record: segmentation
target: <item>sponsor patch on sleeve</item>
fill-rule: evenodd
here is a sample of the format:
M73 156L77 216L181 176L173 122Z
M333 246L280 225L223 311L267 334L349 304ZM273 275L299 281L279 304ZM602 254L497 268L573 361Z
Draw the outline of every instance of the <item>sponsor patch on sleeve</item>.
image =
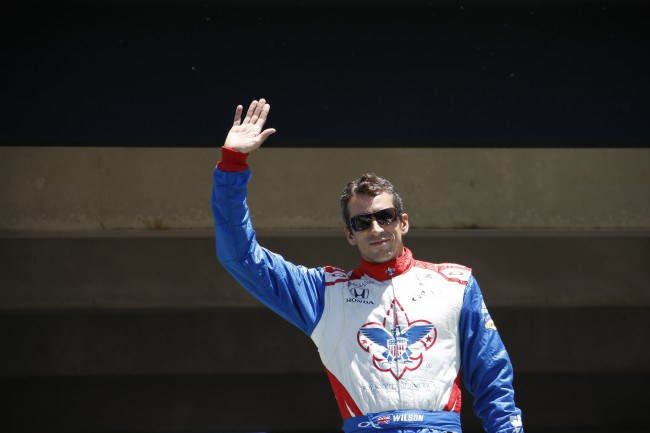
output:
M496 331L497 329L492 319L488 317L485 317L484 319L485 323L484 327L486 328L484 329L490 329Z

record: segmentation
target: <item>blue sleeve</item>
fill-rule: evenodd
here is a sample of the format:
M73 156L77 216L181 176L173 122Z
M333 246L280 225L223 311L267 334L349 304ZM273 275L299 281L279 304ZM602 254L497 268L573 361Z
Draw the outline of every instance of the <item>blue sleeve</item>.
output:
M212 206L215 223L215 233L217 256L222 264L239 283L264 304L310 336L322 314L325 283L323 268L313 269L295 265L285 260L280 256L263 248L258 244L246 204L247 184L250 177L250 170L235 172L223 171L215 168Z
M514 405L513 370L508 354L486 307L478 283L471 275L465 291L460 323L462 362L461 367L463 382L474 398L474 411L482 421L484 429L490 433L523 433L520 410Z

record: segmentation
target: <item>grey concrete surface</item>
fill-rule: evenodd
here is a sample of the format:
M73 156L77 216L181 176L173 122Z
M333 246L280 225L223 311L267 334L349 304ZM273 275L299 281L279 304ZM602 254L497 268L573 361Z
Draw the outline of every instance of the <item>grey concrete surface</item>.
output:
M217 149L95 148L4 148L0 148L0 351L0 405L6 414L0 422L1 431L214 431L217 425L229 429L336 429L341 421L313 344L298 330L280 319L237 285L215 260L210 203L213 164L219 157ZM249 201L262 244L296 262L310 266L331 264L350 269L358 264L358 253L341 238L337 201L344 182L370 169L392 179L402 190L412 226L406 242L417 258L434 262L459 262L472 267L513 360L518 401L530 432L593 431L623 427L633 432L645 425L639 393L648 386L650 367L647 322L650 305L650 169L649 149L274 149L270 146L250 156L253 172ZM622 425L617 411L611 411L612 397L620 398L629 414ZM468 433L480 430L467 401L464 417Z
M216 259L214 240L209 236L148 236L60 237L0 237L0 282L0 310L95 309L168 309L255 308L261 306L223 268ZM472 233L439 235L412 231L405 242L417 258L433 262L457 262L472 267L489 306L544 307L650 306L650 291L647 284L650 279L650 234L632 233L604 236L590 236L583 234L509 234L477 235ZM358 253L336 232L332 234L260 236L260 242L273 251L296 263L313 267L330 264L350 270L358 265Z
M371 149L367 148L305 149L273 149L272 142L250 156L254 176L250 188L250 202L254 222L259 229L332 229L340 226L337 200L345 182L366 171L374 171L394 181L401 190L414 228L454 229L471 227L501 229L650 229L650 170L650 149ZM74 148L2 147L0 153L0 231L93 231L116 230L211 229L212 224L209 200L213 165L220 157L218 149L174 148Z

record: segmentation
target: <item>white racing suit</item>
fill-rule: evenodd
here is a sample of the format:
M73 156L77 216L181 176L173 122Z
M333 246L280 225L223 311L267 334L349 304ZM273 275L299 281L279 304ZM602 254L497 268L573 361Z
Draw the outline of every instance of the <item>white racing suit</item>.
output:
M246 203L246 186L251 175L243 154L224 148L222 160L215 169L212 202L215 224L217 254L220 261L242 286L275 312L305 332L316 344L330 380L344 423L343 428L346 433L391 432L461 432L460 419L461 400L460 379L474 396L474 408L488 433L522 433L521 412L514 404L513 373L509 357L486 307L479 287L469 268L454 264L433 264L415 260L409 250L395 260L380 265L362 261L360 267L349 273L333 267L311 268L295 265L257 244Z

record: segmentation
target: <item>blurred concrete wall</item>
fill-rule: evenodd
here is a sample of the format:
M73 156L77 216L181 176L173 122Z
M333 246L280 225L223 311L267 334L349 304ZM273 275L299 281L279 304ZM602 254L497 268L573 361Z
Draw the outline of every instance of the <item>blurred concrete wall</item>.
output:
M308 338L263 308L225 273L214 257L210 203L212 169L219 156L218 149L146 148L36 148L0 147L0 264L0 374L6 431L138 431L336 429L341 421L315 349ZM515 365L517 395L529 430L620 428L620 417L612 409L611 395L625 396L627 431L644 425L641 393L650 378L650 349L646 323L650 308L650 149L273 149L271 144L248 158L253 171L249 201L261 243L291 260L310 266L333 264L349 269L357 265L357 252L342 239L337 198L346 181L372 170L396 182L404 198L412 226L406 242L418 258L436 262L459 262L473 267ZM463 416L469 433L479 428L467 401Z
M399 187L415 229L496 229L511 230L534 229L557 230L646 230L650 227L649 154L647 149L349 149L274 149L269 145L250 156L255 174L250 189L250 201L256 228L272 230L331 230L339 228L338 197L345 183L366 171L372 171L390 179ZM59 232L168 229L193 230L211 230L212 220L209 204L212 166L221 157L216 149L150 148L9 148L0 148L0 231L48 231Z

